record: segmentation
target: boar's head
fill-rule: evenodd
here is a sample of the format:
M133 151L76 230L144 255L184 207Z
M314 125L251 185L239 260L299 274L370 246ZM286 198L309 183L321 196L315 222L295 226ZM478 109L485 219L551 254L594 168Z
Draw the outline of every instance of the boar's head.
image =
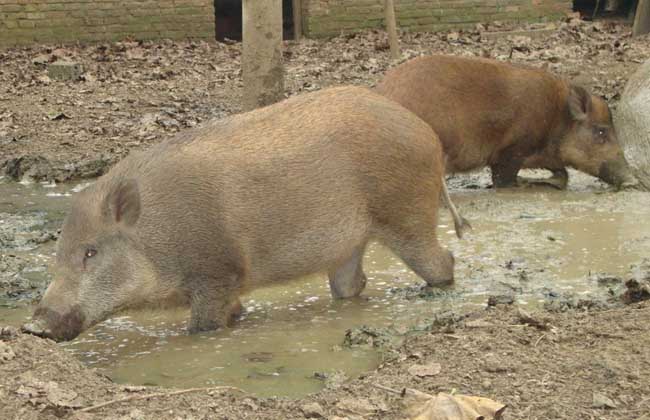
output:
M561 140L559 150L561 158L566 164L586 173L597 177L608 183L620 188L632 187L638 182L632 174L617 138L615 129L613 125L611 113L607 104L604 100L588 93L584 88L571 85L568 97L568 111L570 119L567 131Z
M23 330L59 341L72 339L91 326L105 319L119 310L138 305L156 295L154 270L145 255L137 236L136 227L141 211L141 204L137 181L133 180L111 180L99 182L76 195L70 212L66 218L57 245L57 252L53 280L35 311L32 323L25 325Z

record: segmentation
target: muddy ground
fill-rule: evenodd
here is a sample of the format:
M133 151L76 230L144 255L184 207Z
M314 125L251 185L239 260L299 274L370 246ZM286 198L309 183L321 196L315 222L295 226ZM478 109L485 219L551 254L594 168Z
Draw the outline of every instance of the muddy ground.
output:
M176 395L173 390L118 385L84 366L54 343L6 329L0 343L0 417L4 419L97 419L302 419L307 417L333 419L397 419L403 417L400 398L374 386L379 385L397 390L408 387L432 394L450 392L488 397L508 405L506 419L650 419L650 401L646 392L650 387L650 306L645 302L593 310L583 301L584 307L528 314L513 306L501 305L464 316L442 316L421 327L419 333L407 332L401 338L401 344L383 348L385 360L377 370L345 382L331 381L323 391L298 400L279 398L257 398L234 389L197 390ZM96 405L124 398L134 399L92 409ZM434 366L430 376L422 376L421 366ZM148 399L144 396L157 393L162 394Z
M125 397L137 397L170 390L119 385L82 364L52 342L4 330L0 344L0 419L80 418L156 419L251 418L286 419L311 417L392 419L400 417L399 398L372 386L378 384L397 389L407 386L431 393L454 391L493 398L508 405L506 419L650 419L650 304L558 300L527 318L512 305L500 305L472 314L446 315L396 337L381 340L385 362L375 371L343 383L332 379L324 391L299 400L258 398L232 390L210 390L127 401L84 412L85 407ZM52 45L0 51L0 171L6 178L63 181L97 176L131 150L143 148L207 119L239 112L241 92L240 45L197 42L128 42L61 48ZM628 76L650 55L648 36L631 40L629 27L615 21L588 23L573 19L560 23L513 28L502 25L480 26L473 31L402 35L404 59L433 52L493 57L541 67L588 86L615 104ZM287 95L343 84L372 85L391 64L383 32L367 32L329 40L286 43ZM37 212L16 216L13 212L0 215L5 223L0 226L0 291L7 302L38 298L44 286L18 274L27 266L45 269L47 261L35 262L18 251L54 241L58 231ZM47 77L47 65L61 57L82 63L85 70L80 81L60 82ZM481 174L452 178L453 189L487 189L488 177ZM440 363L440 373L420 378L409 373L409 367ZM494 32L509 29L536 29L535 36L494 36ZM570 188L601 188L596 180L580 181Z

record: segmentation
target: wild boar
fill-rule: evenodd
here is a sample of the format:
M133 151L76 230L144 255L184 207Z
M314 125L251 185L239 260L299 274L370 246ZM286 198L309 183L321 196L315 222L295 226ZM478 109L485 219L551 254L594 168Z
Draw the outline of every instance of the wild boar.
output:
M608 105L604 100L588 93L584 88L569 83L542 70L517 66L488 59L436 55L412 59L389 71L376 87L375 91L399 103L419 116L430 125L439 136L448 159L447 172L463 172L490 166L494 187L508 187L516 185L518 171L522 168L542 168L551 170L558 178L567 177L566 167L571 167L597 177L617 187L627 187L636 184L617 139Z
M358 296L367 284L361 261L367 244L372 238L384 243L432 287L452 283L454 260L451 253L440 246L435 236L440 195L445 193L442 148L432 128L398 104L363 88L343 87L302 95L258 110L210 122L145 151L128 156L90 187L76 195L58 241L53 279L25 331L65 341L121 310L169 302L190 304L190 333L224 327L241 308L239 296L251 290L319 272L327 272L333 298Z

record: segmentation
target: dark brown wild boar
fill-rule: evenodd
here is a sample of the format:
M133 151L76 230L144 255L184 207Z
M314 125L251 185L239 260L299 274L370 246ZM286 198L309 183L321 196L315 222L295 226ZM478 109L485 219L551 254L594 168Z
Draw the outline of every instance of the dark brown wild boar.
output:
M518 171L522 168L542 168L551 170L555 175L566 180L566 167L571 167L597 177L617 187L627 187L636 184L617 139L610 111L605 101L588 93L584 88L573 85L542 70L521 67L486 59L437 55L412 59L389 71L375 89L379 93L399 103L419 116L430 125L439 136L448 159L447 172L469 171L487 166L491 168L493 184L498 188L516 185Z
M141 153L128 156L94 184L76 195L58 241L54 278L25 331L66 341L120 310L168 302L186 303L191 307L190 333L224 326L241 308L238 297L249 290L317 272L328 272L332 295L337 299L359 295L366 285L361 261L368 240L376 238L396 252L428 285L441 286L453 281L453 255L439 245L435 235L439 198L444 189L442 148L432 129L416 116L394 102L363 88L347 87L306 94L252 112L213 121Z

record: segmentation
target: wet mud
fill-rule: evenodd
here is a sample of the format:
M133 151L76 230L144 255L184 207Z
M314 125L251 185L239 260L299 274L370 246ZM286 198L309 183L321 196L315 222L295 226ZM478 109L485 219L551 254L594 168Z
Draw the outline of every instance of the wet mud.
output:
M92 367L119 383L164 387L235 386L261 396L277 395L299 397L325 388L324 378L338 374L354 377L377 366L413 335L446 326L452 329L468 314L488 308L514 305L561 314L568 311L605 310L619 306L626 291L630 300L644 296L643 285L630 292L626 285L631 273L650 252L650 220L644 217L650 198L642 192L614 192L596 179L573 171L568 192L537 186L495 191L489 188L489 172L450 177L452 196L464 215L472 221L473 229L463 241L456 238L449 215L443 210L438 228L441 240L456 256L456 284L446 289L430 289L394 255L379 244L370 245L363 263L370 283L361 298L339 302L331 300L324 276L314 276L281 287L258 290L243 299L247 314L234 329L192 336L186 334L187 311L137 311L116 315L61 347L88 366ZM0 231L3 253L0 269L0 324L19 326L29 318L33 302L40 297L50 278L47 267L53 255L58 230L71 196L86 185L21 184L4 182L0 186L12 200L0 207ZM532 171L526 175L540 177L546 174Z

